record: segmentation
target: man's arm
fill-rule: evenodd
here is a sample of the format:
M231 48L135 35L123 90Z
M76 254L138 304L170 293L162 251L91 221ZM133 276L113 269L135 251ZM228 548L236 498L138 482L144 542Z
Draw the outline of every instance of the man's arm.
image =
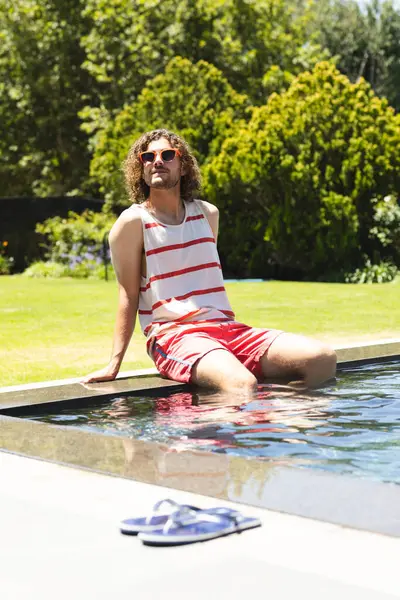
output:
M105 368L90 374L83 379L84 384L100 381L109 381L115 379L119 371L124 356L128 347L135 325L138 303L141 275L141 264L143 245L143 236L141 218L133 211L124 211L118 219L111 230L109 238L112 260L119 287L119 297L113 341L112 351L110 361Z
M219 226L219 212L218 208L214 205L206 201L200 200L201 204L209 223L214 235L215 241L217 243L218 234Z

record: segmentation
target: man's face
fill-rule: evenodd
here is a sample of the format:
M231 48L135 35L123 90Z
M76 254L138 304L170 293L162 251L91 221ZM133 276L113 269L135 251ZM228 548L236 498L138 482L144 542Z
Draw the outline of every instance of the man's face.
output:
M156 152L155 160L152 162L144 162L143 167L143 179L150 188L161 189L169 189L173 188L179 184L182 175L180 158L178 155L170 162L163 161L161 154L161 150L173 148L168 140L164 138L159 139L151 142L146 149L146 151L152 151Z

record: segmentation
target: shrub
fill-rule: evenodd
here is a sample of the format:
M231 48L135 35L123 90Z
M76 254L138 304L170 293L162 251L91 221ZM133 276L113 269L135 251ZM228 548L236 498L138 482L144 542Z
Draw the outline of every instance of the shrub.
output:
M55 217L37 225L36 231L44 236L47 262L39 262L34 265L33 273L40 273L42 268L44 275L30 275L34 276L51 276L96 277L105 276L104 264L109 262L110 256L107 241L107 235L116 217L101 213L97 213L90 211L86 211L80 215L70 211L67 218ZM28 276L31 272L29 267L25 272ZM65 269L56 269L55 264ZM47 268L51 274L47 275Z
M106 266L93 261L82 261L81 263L77 263L73 266L69 266L51 261L37 261L28 267L23 273L24 276L35 278L59 278L63 277L82 278L102 280L105 279L115 279L115 275L111 266L108 266L106 272Z
M38 261L31 264L23 273L23 275L28 277L35 278L55 278L64 277L68 276L68 266L56 262L50 261Z
M13 264L13 259L9 257L0 255L0 275L9 275L11 272Z
M115 279L115 274L113 269L111 265L106 266L106 265L94 260L85 260L81 262L77 262L74 266L70 266L68 270L68 276L75 278L84 278L101 280L108 279Z
M228 233L220 233L224 253L240 255L253 238L261 240L260 231L272 262L287 270L295 270L300 278L317 278L333 271L352 270L360 265L364 254L375 265L394 253L394 239L398 240L399 221L394 201L390 210L381 209L385 198L394 194L400 187L400 118L384 99L378 98L363 79L354 85L330 63L319 63L312 72L307 72L294 79L287 91L271 96L266 106L254 109L251 121L224 142L219 156L204 169L205 189L208 197L234 220L241 232L232 244ZM250 228L246 216L250 211L254 224Z
M0 242L0 275L8 275L11 273L14 263L14 258L7 254L8 244L8 240L3 240L5 241Z
M347 283L385 283L393 281L396 277L398 273L398 269L393 263L387 262L382 262L378 264L372 264L369 259L367 259L364 266L355 270L354 272L344 274L344 281Z
M372 226L369 231L369 237L371 245L371 255L377 254L388 257L395 261L399 264L400 260L400 210L399 201L395 195L389 195L380 200L376 199L373 200L373 221Z
M36 231L44 236L45 240L46 256L48 260L67 265L85 260L96 260L100 263L104 257L104 250L107 235L116 217L101 213L97 213L87 210L80 215L71 211L67 214L69 218L55 217L48 219L42 223L37 224Z

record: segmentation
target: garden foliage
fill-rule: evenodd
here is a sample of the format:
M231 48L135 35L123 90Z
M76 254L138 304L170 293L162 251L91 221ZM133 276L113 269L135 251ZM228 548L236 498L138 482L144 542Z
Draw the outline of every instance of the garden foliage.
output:
M87 136L80 128L81 122L78 113L86 104L96 102L96 81L81 67L86 57L80 41L87 31L85 22L81 14L86 0L0 0L0 161L1 195L6 196L60 196L73 192L86 190L90 156L88 151Z
M328 50L331 56L335 56L338 68L353 82L362 77L369 82L377 94L385 96L393 107L400 111L400 17L399 2L395 3L389 0L371 0L367 2L360 2L356 0L318 0L314 5L313 15L308 24L310 34L314 34L314 38L320 45Z
M228 256L246 255L245 250L254 235L263 239L272 262L292 270L303 277L323 278L343 268L357 268L365 257L376 263L384 259L398 260L399 211L397 203L397 193L400 188L400 120L384 99L379 99L363 79L354 85L330 63L321 63L311 72L306 72L294 80L287 91L271 96L266 106L254 109L252 117L247 126L238 128L234 135L226 140L218 157L205 168L205 189L208 197L235 221L236 236L225 235L222 244ZM249 228L249 213L253 214L253 226ZM257 265L257 274L261 275L262 265Z
M296 0L178 0L114 0L112 4L104 0L87 0L84 13L90 32L81 40L87 56L84 66L100 85L100 102L109 110L120 109L125 102L130 103L136 99L148 80L163 72L172 58L180 56L195 63L201 60L214 64L235 89L248 95L255 104L264 102L263 76L272 65L279 65L281 69L296 73L309 66L300 63L305 57L302 47L312 37L307 27L311 17L309 3L300 3Z
M9 255L8 250L9 245L7 240L0 241L0 275L6 275L10 274L13 266L14 261L13 257Z
M105 278L105 265L109 263L110 258L107 240L107 235L115 219L104 213L96 213L92 211L86 211L80 215L70 212L67 218L56 217L48 219L43 223L37 225L36 232L44 236L47 262L40 261L30 266L24 273L29 276L40 277L59 277L64 276Z
M52 196L81 194L105 197L105 213L118 213L128 203L121 176L121 164L133 140L144 131L165 126L186 137L197 157L204 175L204 197L216 203L223 213L219 248L227 275L369 280L390 279L400 261L399 235L399 117L389 105L400 109L400 11L394 0L317 0L111 0L0 0L0 173L3 196L41 195ZM80 258L72 270L84 273L88 252L98 253L98 241L90 237L88 229L104 232L103 225L88 214L80 220L75 214L65 221L56 218L39 227L48 242L49 261L66 266L67 256ZM0 270L10 269L10 263L3 253ZM38 265L37 273L56 269ZM108 228L115 217L103 216Z

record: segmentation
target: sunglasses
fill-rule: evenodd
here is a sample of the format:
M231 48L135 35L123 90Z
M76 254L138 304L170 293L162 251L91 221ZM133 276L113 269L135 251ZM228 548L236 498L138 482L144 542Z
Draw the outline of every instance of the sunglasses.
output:
M178 149L164 149L159 151L146 151L139 154L139 158L142 163L152 163L155 161L157 154L160 156L163 162L172 162L176 156L182 156Z

